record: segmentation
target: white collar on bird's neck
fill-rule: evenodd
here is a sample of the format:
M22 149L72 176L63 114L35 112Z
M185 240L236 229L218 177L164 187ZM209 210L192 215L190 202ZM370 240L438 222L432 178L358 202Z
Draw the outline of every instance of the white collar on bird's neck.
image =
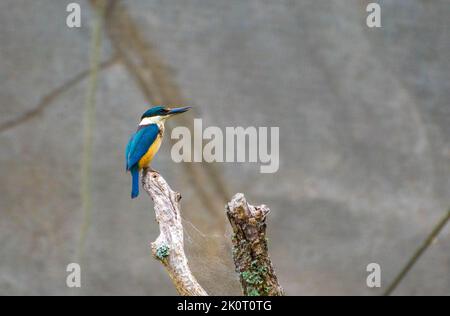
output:
M164 124L164 123L167 118L168 117L160 116L152 116L150 117L145 117L140 121L139 126L145 125L156 124L161 125L159 124Z
M168 117L158 116L154 116L150 117L147 117L143 118L139 124L138 129L139 130L153 124L155 124L157 125L160 132L161 133L163 133L165 128L164 125L165 121L167 118Z

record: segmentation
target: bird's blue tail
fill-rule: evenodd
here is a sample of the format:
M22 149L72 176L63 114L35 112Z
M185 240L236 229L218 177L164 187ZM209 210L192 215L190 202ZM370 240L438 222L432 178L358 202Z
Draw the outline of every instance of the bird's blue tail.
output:
M139 170L137 166L136 166L131 169L132 181L132 185L131 198L136 198L139 194Z

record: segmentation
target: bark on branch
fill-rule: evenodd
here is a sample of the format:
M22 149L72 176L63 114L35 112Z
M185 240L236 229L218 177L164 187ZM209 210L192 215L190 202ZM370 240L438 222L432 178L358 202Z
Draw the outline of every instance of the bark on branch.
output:
M255 206L249 205L242 193L237 193L226 206L226 212L234 233L232 240L233 248L233 257L236 270L239 274L244 295L255 296L279 296L284 295L283 290L278 281L268 253L266 233L266 217L270 211L265 205Z
M180 213L180 203L181 195L171 189L163 177L156 172L145 169L142 178L144 190L149 194L154 202L154 207L156 215L156 219L159 224L160 230L160 235L151 245L153 257L163 264L172 280L179 294L186 296L204 296L208 295L194 277L188 265L188 261L184 251L184 246L182 220Z
M255 206L248 204L243 194L237 193L226 207L226 213L234 232L232 241L233 245L233 256L236 270L239 274L244 296L278 296L284 294L275 274L268 252L266 233L266 217L270 210L265 205ZM156 172L144 168L142 180L144 189L151 197L154 203L156 218L160 228L160 235L151 245L153 257L164 265L179 294L187 296L204 296L208 295L192 274L184 250L183 229L180 211L180 203L181 195L171 189L163 177Z

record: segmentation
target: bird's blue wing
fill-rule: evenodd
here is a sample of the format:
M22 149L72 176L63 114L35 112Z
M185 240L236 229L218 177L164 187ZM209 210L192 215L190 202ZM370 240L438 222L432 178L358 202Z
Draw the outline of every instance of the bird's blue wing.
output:
M127 171L129 170L128 165L128 158L131 148L132 141L136 133L133 133L128 142L126 147L125 156L125 166Z
M131 137L127 146L126 152L126 156L127 170L129 170L138 163L140 159L144 156L150 147L156 139L159 132L158 124L151 124L140 129Z

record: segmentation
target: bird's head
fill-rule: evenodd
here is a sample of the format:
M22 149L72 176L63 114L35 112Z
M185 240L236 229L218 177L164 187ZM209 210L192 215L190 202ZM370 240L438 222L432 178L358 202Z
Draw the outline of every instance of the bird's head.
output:
M163 123L165 120L177 114L183 113L189 110L190 108L191 107L170 108L166 108L162 106L157 106L151 108L142 114L144 115L141 116L141 120L139 125L143 125Z

